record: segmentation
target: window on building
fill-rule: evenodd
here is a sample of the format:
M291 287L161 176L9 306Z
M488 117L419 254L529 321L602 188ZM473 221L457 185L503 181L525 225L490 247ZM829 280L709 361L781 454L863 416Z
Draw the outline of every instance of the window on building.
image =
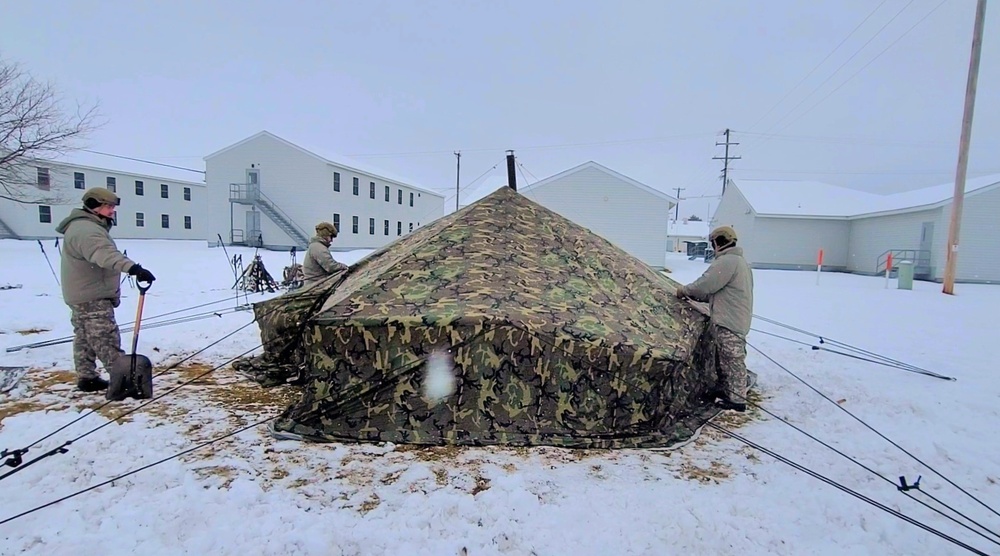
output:
M384 235L387 236L389 235L389 231L390 225L389 220L384 220Z
M398 204L402 205L403 203L403 192L401 188L400 190L399 188L397 198L398 196Z
M340 180L341 176L339 172L334 172L333 187L333 188L335 192L339 192L340 190Z
M359 230L359 217L357 216L352 216L352 233L357 234Z
M192 217L190 216L184 216L184 228L187 229L192 229Z
M375 200L376 196L376 186L375 182L370 182L370 198Z
M409 206L412 207L414 206L414 194L415 193L411 192L409 194Z
M50 177L49 168L37 167L37 187L42 190L50 191Z
M160 187L160 192L161 198L169 198L169 188L167 184L161 184Z
M165 229L169 228L169 215L165 214L161 214L161 228Z
M369 221L369 231L370 235L374 235L375 233L375 218L370 218Z
M135 194L138 196L143 196L144 194L144 185L142 181L136 179L135 184Z
M51 206L42 205L38 205L39 223L52 223Z
M397 236L401 236L402 232L402 223L401 221L397 221Z
M413 231L413 223L411 222L410 221L408 230L411 234Z
M114 192L116 192L116 178L114 177L110 177L110 176L106 178L106 187L109 191Z
M390 186L386 185L384 188L384 196L385 202L390 202Z
M86 189L85 180L85 176L83 172L74 172L74 185L75 189Z
M339 234L340 228L340 214L338 213L334 213L333 218L333 223L336 228L337 228Z
M140 228L144 227L144 213L140 212L136 212L136 227Z
M184 187L183 190L183 197L184 201L191 201L191 188L189 187Z
M359 178L354 176L353 181L353 195L357 196L358 194L359 196Z

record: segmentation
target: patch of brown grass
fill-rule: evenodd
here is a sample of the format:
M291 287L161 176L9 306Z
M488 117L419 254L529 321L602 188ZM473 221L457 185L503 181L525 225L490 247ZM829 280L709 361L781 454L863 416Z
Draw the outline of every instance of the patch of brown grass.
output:
M394 483L398 480L402 473L402 471L396 471L387 474L380 479L380 482L385 485L390 485Z
M447 470L442 468L438 468L433 471L435 477L436 483L441 486L444 486L448 484L449 475Z
M363 515L373 510L379 506L381 501L380 497L376 493L372 493L368 500L364 502L359 506L358 511Z
M17 333L24 336L42 333L50 331L49 329L39 328L31 328L23 330L16 330Z
M0 405L0 423L7 418L11 416L23 413L42 410L50 407L46 405L33 400L16 400L14 401L7 401Z
M728 465L716 461L712 461L707 468L698 465L693 463L682 463L681 468L684 478L691 480L697 480L703 483L707 483L711 482L718 483L731 477L732 470Z
M425 461L432 461L455 460L466 448L462 446L452 445L441 446L411 445L404 444L396 446L396 451L404 453L411 453L418 459Z
M211 478L217 478L222 479L222 488L228 489L239 473L236 469L228 466L208 466L195 469L195 473L202 479Z
M301 398L301 390L291 386L280 386L265 388L256 383L246 380L240 380L227 375L227 368L209 372L215 366L200 362L193 362L173 369L179 382L194 381L184 388L191 387L193 392L207 397L209 402L216 406L230 410L243 410L262 413L268 410L283 410Z

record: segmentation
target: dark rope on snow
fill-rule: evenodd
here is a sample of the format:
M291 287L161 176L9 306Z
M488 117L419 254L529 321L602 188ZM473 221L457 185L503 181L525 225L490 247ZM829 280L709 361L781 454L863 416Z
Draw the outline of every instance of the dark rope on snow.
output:
M828 338L824 336L790 325L771 319L754 314L752 318L768 323L811 337L818 339L820 344L828 343L832 345L846 349L877 359L890 363L899 368L904 368L913 370L929 376L933 376L950 380L956 380L955 378L942 376L925 369L867 350L853 346L849 344Z
M389 370L389 374L375 384L371 384L361 381L342 391L330 394L314 401L320 402L340 397L336 406L328 411L331 415L338 416L346 415L350 411L363 407L363 399L367 396L395 386L403 376L418 369L426 362L426 358L421 358ZM157 461L127 472L92 486L2 520L0 526L7 523L96 489L166 462L180 457L281 417L282 412L239 428ZM57 453L66 453L64 447L110 424L109 422L54 449L26 464L22 468L39 459ZM480 336L486 334L487 330L483 330L452 346L451 349L467 343ZM142 408L159 398L154 399L119 416L116 420ZM212 369L185 383L188 384L214 371ZM185 384L181 384L172 391L176 391Z
M15 450L4 450L0 456L8 458L2 464L15 468L0 476L0 481L39 461L59 453L66 453L66 448L73 443L136 411L164 398L168 395L255 350L264 344L259 344L253 348L202 374L130 410L84 434L27 462L23 462L23 457L30 448L84 418L111 404L110 400L51 433L27 447ZM304 314L305 316L299 326L296 334L290 336L290 340L280 352L285 354L301 337L309 323L309 318L325 301L328 296L322 293L328 293L343 283L350 271L348 269L336 282L322 292L316 292L316 298ZM255 318L251 321L199 350L154 376L156 378L175 368L185 361L230 337L264 317L283 309L282 305L278 304L268 312Z
M883 434L850 411L817 389L783 365L747 341L747 345L804 385L871 431L889 443L951 485L980 504L994 514L1000 517L1000 513L960 486L939 472L933 467Z
M13 352L28 348L33 348L46 347L67 343L73 339L72 335L59 338L5 348L7 353ZM229 297L225 299L201 304L149 317L143 318L144 322L149 321L153 321L168 316L229 301ZM119 332L127 332L131 331L135 321L131 321L123 324ZM143 327L154 327L160 325L159 323L153 323ZM242 305L240 308L247 307Z
M800 345L807 346L814 350L827 352L875 364L897 369L902 371L915 373L951 381L957 380L955 378L941 375L915 367L911 365L891 362L874 358L846 353L785 336L751 327L750 331L770 336Z
M1000 542L989 537L925 502L914 497L907 491L912 490L917 490L929 497L936 502L1000 540L1000 535L978 522L919 488L919 479L917 485L910 485L914 488L904 488L884 475L847 454L764 407L743 397L744 402L758 409L776 419L809 438L893 486L900 492L914 501L993 543L1000 547Z
M973 547L930 526L885 505L823 475L791 460L777 453L751 441L740 435L712 422L707 422L708 426L741 442L746 445L821 481L892 515L967 550L977 555L988 556L988 554Z

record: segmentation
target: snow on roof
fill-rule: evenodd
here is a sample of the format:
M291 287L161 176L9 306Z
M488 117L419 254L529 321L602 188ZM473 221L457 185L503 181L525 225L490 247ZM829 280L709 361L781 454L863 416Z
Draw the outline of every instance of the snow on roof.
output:
M443 197L442 193L433 189L423 186L412 180L405 177L396 175L383 169L378 168L367 162L362 162L343 155L327 156L319 154L321 150L293 143L270 132L264 130L206 156L206 160L261 136L272 138L329 164L352 170L416 189L436 196Z
M65 155L51 160L50 162L91 170L153 178L204 185L204 164L200 161L196 161L193 165L186 162L163 163L174 167L159 165L126 158L84 151L73 151ZM186 167L191 170L180 169L175 167Z
M519 187L519 191L529 192L536 188L541 187L564 177L586 169L596 169L653 195L669 202L672 206L678 202L677 198L666 193L631 178L593 161L588 161L577 166L541 180L525 186Z
M707 238L709 234L709 223L702 221L668 221L668 236L677 237L688 237Z
M814 181L790 181L740 180L733 183L758 215L834 218L848 218L887 212L916 209L947 202L951 199L954 187L953 182L894 194L876 194ZM965 192L969 194L1000 183L1000 173L966 180Z

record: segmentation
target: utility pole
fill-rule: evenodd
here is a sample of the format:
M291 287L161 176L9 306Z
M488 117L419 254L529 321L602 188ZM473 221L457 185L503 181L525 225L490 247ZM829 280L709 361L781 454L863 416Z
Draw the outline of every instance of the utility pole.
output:
M674 188L677 192L677 198L678 202L675 206L675 222L679 220L679 210L680 192L686 189L687 188L681 188L677 187L679 188Z
M945 268L943 280L943 293L953 295L958 253L958 248L966 178L976 91L980 61L986 5L986 0L978 0L974 28L971 57L968 76L963 119L960 140L959 154L955 180Z
M722 193L724 194L728 183L728 162L731 160L738 160L742 158L739 156L729 157L729 145L737 145L740 143L730 142L730 130L728 127L724 133L726 139L725 143L716 142L716 146L725 146L725 153L724 157L712 157L716 160L724 160Z
M515 164L515 158L513 150L508 150L506 158L507 166L508 182L508 186L512 189L516 191L517 189L516 181Z
M460 151L453 152L457 158L456 181L456 211L460 210L459 209L460 177L460 159L461 155Z

